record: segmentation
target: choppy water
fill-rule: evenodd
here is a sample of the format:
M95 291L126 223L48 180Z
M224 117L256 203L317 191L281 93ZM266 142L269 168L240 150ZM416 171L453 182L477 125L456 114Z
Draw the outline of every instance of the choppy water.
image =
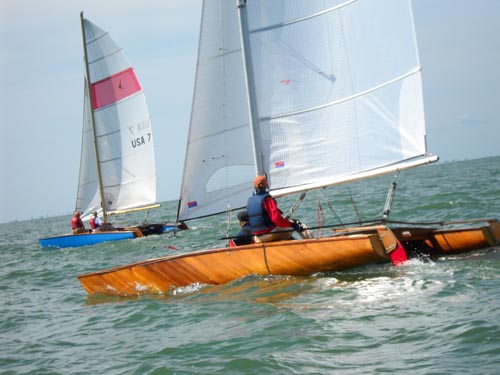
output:
M76 278L78 274L155 257L223 245L219 238L226 235L227 219L223 216L190 222L191 230L178 233L176 237L158 236L67 250L41 250L37 238L68 232L70 217L59 217L0 225L0 374L376 374L498 374L500 367L500 251L498 247L445 258L432 262L414 261L397 269L387 265L374 265L353 270L309 277L250 277L220 286L193 285L168 294L133 298L88 297ZM448 220L487 217L500 218L500 157L432 165L401 173L391 216L393 220ZM348 222L358 219L350 203L353 196L362 220L380 216L392 175L372 181L330 189L324 192L336 214ZM321 195L316 191L297 210L295 216L311 226L317 223L317 202ZM154 220L173 220L176 209L176 202L166 202L155 216ZM326 224L337 222L326 203L321 200ZM292 205L295 197L278 200L284 212Z

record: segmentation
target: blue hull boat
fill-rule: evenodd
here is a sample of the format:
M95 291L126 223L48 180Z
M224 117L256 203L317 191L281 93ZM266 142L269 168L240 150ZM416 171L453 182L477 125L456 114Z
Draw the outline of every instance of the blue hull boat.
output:
M122 48L118 46L108 33L84 17L82 11L80 15L82 32L85 69L84 102L81 157L79 178L75 211L82 217L77 227L85 227L82 220L89 220L92 215L102 217L103 225L98 232L78 234L69 234L39 239L41 246L62 248L86 246L104 242L122 240L170 232L187 227L182 223L168 224L168 223L133 225L128 225L118 230L108 222L108 216L152 209L160 206L156 201L156 172L151 122L144 92L132 66L128 62Z
M92 245L104 242L124 240L139 237L136 231L129 231L120 231L98 232L92 233L70 234L39 239L39 241L42 247L49 247L66 248L86 246Z

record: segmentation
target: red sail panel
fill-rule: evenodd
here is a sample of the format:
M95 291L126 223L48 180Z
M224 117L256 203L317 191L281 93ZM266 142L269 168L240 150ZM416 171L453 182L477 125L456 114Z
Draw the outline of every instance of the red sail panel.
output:
M116 102L142 90L141 86L132 68L128 68L128 69L113 75L100 81L93 83L92 86L93 109L97 109Z

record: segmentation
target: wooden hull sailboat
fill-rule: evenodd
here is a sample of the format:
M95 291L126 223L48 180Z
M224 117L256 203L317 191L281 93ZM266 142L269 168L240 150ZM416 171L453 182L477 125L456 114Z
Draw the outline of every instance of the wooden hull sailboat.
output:
M120 214L160 207L156 202L156 173L152 127L144 93L134 70L128 62L122 48L118 46L108 33L84 17L81 12L81 22L85 67L85 79L83 125L79 180L75 211L81 212L84 221L90 218L92 212L98 212L106 224L110 215ZM113 229L105 234L101 232L92 232L75 235L65 235L40 239L42 247L73 247L96 244L100 242L127 239L152 234L161 234L183 228L173 223L159 223L153 224L143 223L139 225L127 225L126 229Z
M181 221L201 218L243 208L252 194L252 182L256 175L267 177L271 194L274 198L388 174L438 161L438 157L427 152L421 72L410 0L373 0L336 2L301 0L275 2L267 0L204 0L194 95L177 219ZM324 237L262 243L201 251L149 260L78 276L80 283L89 294L132 295L167 292L172 288L196 283L219 284L249 275L282 275L301 276L347 269L380 262L391 262L398 265L413 257L436 256L497 246L500 239L498 220L489 220L487 225L462 227L416 224L390 223L388 218L394 190L390 189L383 219L363 226L335 229Z
M400 226L391 228L394 233L404 248L409 258L415 258L426 257L435 258L446 255L455 254L494 247L500 245L500 224L498 220L494 219L482 219L478 220L472 220L443 224L454 225L454 227L445 229L441 229L433 227Z
M487 226L448 230L411 227L398 228L393 231L385 226L358 227L336 232L336 236L323 238L272 242L209 250L159 258L77 276L85 290L91 295L131 296L167 293L175 288L197 283L217 285L250 275L279 275L302 276L348 269L374 263L391 262L396 265L401 262L402 251L404 257L436 256L486 248L498 245L500 241L500 223L492 219Z

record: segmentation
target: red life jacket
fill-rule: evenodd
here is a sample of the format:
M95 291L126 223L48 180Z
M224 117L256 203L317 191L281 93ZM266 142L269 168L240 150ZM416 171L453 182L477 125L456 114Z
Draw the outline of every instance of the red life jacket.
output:
M73 230L74 229L75 229L84 227L83 223L80 218L74 217L73 216L71 224Z
M92 216L89 221L90 226L92 229L96 229L98 227L95 224L95 218L96 217Z

